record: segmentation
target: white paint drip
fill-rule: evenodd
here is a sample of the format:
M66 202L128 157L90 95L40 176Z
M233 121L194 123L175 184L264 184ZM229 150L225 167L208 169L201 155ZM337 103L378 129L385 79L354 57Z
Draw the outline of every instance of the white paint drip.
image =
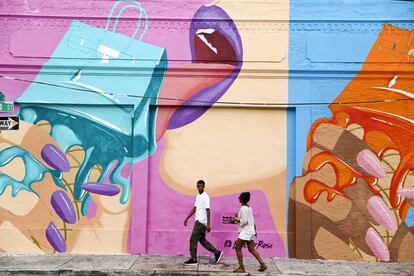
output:
M396 74L390 82L389 81L388 88L392 88L395 84L398 77Z
M209 43L207 39L206 39L204 35L200 34L198 34L198 37L213 51L216 55L218 51L217 52L217 48L213 47L211 43Z

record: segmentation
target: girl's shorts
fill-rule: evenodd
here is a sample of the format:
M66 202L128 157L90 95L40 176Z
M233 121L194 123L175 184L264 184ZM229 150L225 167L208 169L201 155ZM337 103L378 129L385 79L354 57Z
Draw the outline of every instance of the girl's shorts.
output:
M243 232L239 233L239 234L238 238L242 240L247 241L253 240L253 239L255 235L253 234L249 234Z

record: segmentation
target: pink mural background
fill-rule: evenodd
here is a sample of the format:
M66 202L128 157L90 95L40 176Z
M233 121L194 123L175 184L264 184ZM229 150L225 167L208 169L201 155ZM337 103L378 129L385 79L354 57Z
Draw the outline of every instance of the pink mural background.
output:
M195 197L187 196L173 190L163 181L159 174L159 167L165 140L160 140L158 149L154 155L149 158L147 162L143 162L134 166L133 197L132 210L130 234L130 245L129 249L131 253L145 252L149 254L164 254L168 255L179 254L188 254L192 225L184 227L183 222L189 210L194 205ZM222 216L231 215L238 212L239 206L238 199L239 193L225 196L211 198L212 232L206 236L219 250L223 249L226 255L235 256L233 246L237 237L237 229L236 225L221 224ZM286 257L283 243L273 223L266 198L261 191L253 190L251 194L252 201L251 206L255 212L256 225L259 233L256 241L259 252L264 256ZM199 251L203 256L210 253L199 245ZM146 245L140 241L145 234L149 243ZM230 247L225 246L225 241L231 241ZM141 196L146 193L149 199ZM148 219L146 225L142 220ZM205 189L208 193L208 184Z

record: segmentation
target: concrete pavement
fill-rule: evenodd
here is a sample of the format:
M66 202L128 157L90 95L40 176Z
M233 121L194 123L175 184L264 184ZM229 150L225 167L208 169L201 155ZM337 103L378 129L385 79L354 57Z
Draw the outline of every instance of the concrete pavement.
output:
M230 271L237 267L237 259L230 257L224 257L220 264L215 265L211 264L212 259L202 256L198 266L184 266L183 262L188 258L183 256L176 256L172 257L164 256L109 255L19 255L1 254L0 259L0 275L236 275ZM414 275L414 263L407 264L399 263L379 263L357 262L310 260L284 259L269 258L265 260L269 269L264 273L257 272L258 266L257 261L251 258L245 258L246 273L237 274L238 275L378 275Z

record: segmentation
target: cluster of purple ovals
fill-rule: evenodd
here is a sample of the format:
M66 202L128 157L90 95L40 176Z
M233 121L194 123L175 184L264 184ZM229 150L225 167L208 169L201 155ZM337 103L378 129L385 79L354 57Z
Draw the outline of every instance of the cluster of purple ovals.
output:
M52 195L50 201L53 208L56 213L65 223L72 224L76 223L77 217L74 205L67 194L64 190L56 190ZM52 144L46 144L41 151L41 157L49 166L61 172L70 172L70 165L64 153L56 146ZM46 238L52 246L57 252L66 252L67 248L65 240L59 230L53 222L50 222L46 230ZM81 187L88 192L102 195L111 196L118 194L120 190L118 186L99 183L86 183Z

